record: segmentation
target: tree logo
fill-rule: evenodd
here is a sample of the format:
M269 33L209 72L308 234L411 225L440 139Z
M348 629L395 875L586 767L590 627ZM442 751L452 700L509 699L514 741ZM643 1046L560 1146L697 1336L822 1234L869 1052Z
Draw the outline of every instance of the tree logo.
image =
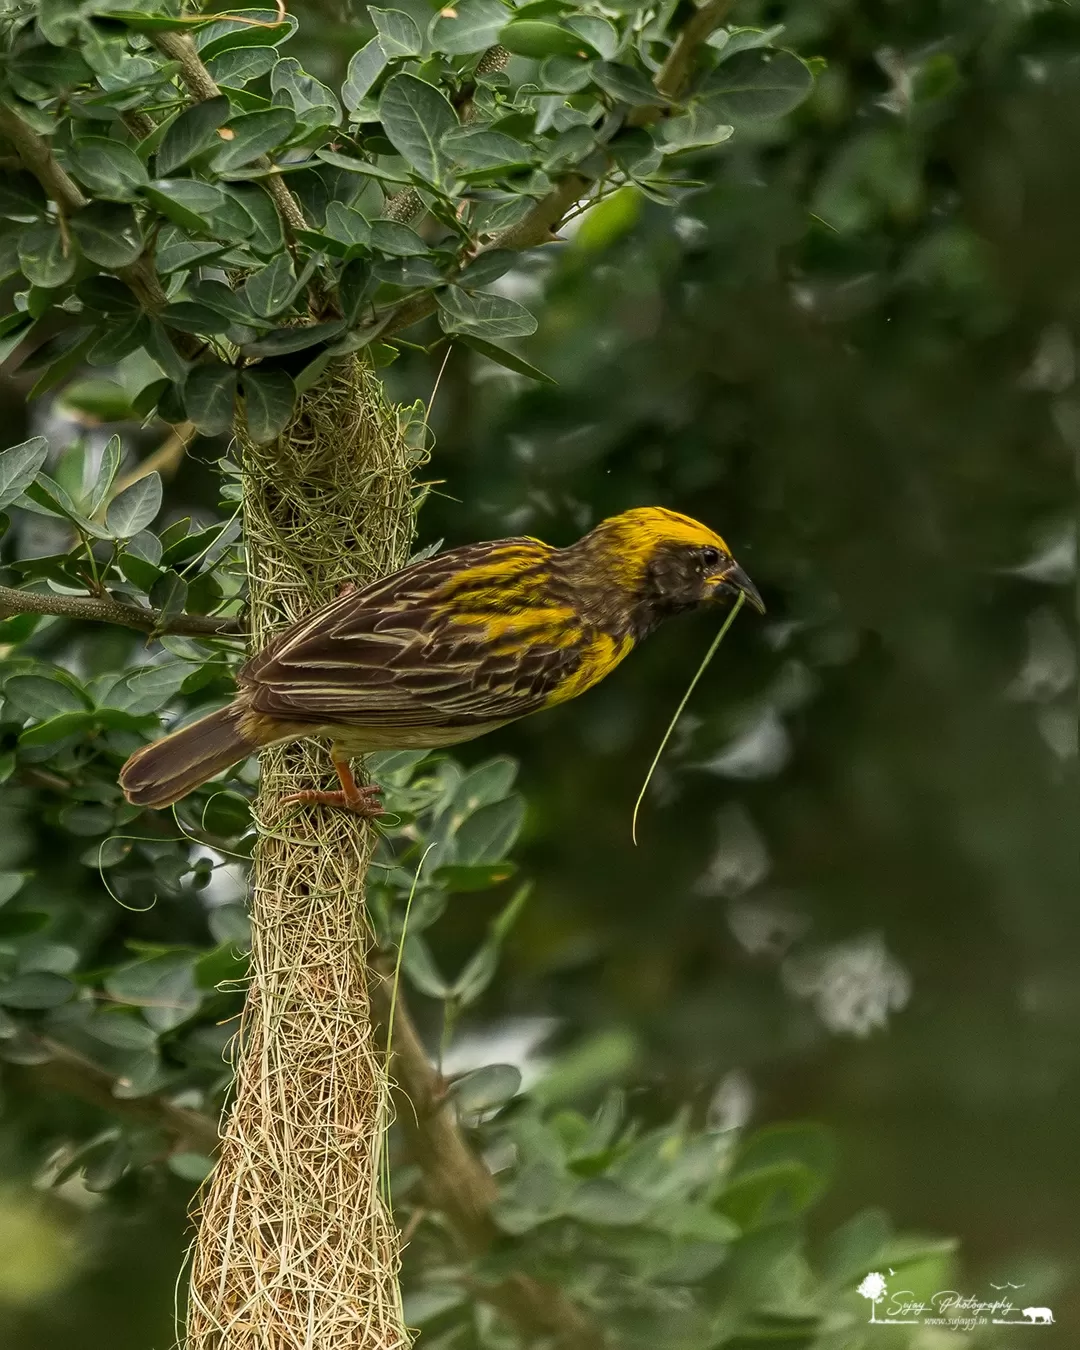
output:
M887 1290L886 1279L878 1272L870 1272L857 1288L857 1292L871 1302L871 1311L870 1322L876 1322L876 1306L884 1297Z

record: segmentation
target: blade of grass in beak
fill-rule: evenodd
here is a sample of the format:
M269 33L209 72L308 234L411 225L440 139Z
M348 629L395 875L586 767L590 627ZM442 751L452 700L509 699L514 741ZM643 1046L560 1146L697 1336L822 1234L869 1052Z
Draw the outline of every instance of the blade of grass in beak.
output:
M662 754L697 684L712 660L718 648L746 599L746 594L740 591L725 621L710 647L684 694L671 720L648 770L634 807L632 819L632 842L637 845L636 827L640 808L649 785Z

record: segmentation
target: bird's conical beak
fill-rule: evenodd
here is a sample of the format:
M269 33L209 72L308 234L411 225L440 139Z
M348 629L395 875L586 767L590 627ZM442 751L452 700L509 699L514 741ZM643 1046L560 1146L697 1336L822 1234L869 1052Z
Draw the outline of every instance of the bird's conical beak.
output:
M745 571L737 564L735 564L721 577L717 590L733 595L742 594L745 598L759 613L765 614L765 606L760 593Z

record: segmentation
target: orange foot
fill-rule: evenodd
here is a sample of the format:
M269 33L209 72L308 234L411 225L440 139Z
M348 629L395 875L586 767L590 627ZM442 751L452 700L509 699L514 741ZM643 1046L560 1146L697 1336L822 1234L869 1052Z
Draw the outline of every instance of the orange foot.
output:
M365 819L373 819L385 814L380 800L383 790L378 784L360 786L356 781L348 761L332 755L332 761L341 784L340 790L323 790L311 789L299 791L284 798L281 804L321 804L334 806L350 810Z

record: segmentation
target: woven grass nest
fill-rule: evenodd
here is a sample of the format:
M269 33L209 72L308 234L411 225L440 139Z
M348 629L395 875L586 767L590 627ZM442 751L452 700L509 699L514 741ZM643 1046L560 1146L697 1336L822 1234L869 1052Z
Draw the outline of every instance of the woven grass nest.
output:
M281 809L280 799L303 787L335 785L325 746L307 742L263 752L250 902L253 936L251 984L238 1038L235 1100L224 1124L220 1160L204 1191L192 1256L187 1350L396 1350L409 1345L398 1294L399 1241L380 1186L382 1146L390 1116L387 1076L370 1021L364 962L370 943L362 899L373 831L351 814L319 807ZM386 404L377 378L361 361L350 357L300 400L292 424L277 442L255 447L241 435L252 647L338 592L343 584L377 577L404 564L414 534L416 453L408 448L398 414Z

